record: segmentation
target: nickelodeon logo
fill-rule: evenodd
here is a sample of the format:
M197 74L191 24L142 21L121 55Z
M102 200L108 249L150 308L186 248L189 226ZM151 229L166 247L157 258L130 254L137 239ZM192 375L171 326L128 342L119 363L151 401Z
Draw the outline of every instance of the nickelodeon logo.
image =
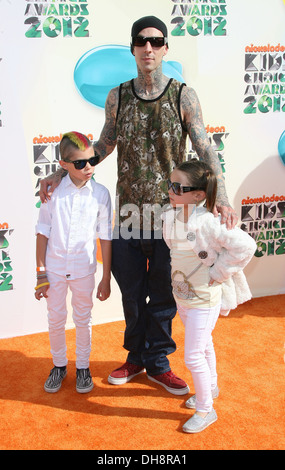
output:
M208 124L205 128L206 132L210 135L208 136L210 143L213 148L217 153L218 158L219 158L223 173L226 171L225 166L224 154L225 148L225 139L229 136L229 132L226 132L226 130L225 126L221 125L217 126L213 126Z
M206 132L209 133L224 133L226 132L225 127L226 126L217 126L215 127L211 126L208 124L205 128Z
M8 223L4 222L6 223L2 223L2 225L0 222L0 230L4 230L9 228Z

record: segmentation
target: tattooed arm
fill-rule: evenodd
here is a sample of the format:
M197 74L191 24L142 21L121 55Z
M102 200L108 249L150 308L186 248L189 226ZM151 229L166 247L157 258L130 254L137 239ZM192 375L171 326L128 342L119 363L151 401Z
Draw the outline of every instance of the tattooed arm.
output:
M188 133L194 149L201 160L207 162L211 167L215 173L218 181L217 204L217 211L221 214L222 218L221 222L226 223L228 228L232 228L236 225L238 218L235 212L230 206L226 192L225 183L220 162L218 157L210 143L209 139L206 132L203 120L201 107L196 93L193 88L184 87L181 96L181 112L183 121L187 127Z
M98 141L94 143L94 148L96 152L100 155L100 162L108 156L114 149L116 145L116 117L118 108L119 98L119 88L117 87L109 91L105 106L105 123L104 125Z
M105 123L99 139L100 140L94 143L94 149L101 156L99 163L113 151L116 145L116 119L119 97L119 88L117 87L110 91L106 101L105 110ZM60 169L40 181L40 189L39 193L41 201L45 202L50 198L53 191L60 184L62 177L66 176L66 171L61 168Z

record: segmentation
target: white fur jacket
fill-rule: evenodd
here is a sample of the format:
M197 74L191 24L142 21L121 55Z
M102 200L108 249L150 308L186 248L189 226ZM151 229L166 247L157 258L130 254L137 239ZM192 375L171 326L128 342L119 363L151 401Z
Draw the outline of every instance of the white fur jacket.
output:
M215 216L202 206L193 206L194 210L188 221L188 231L189 246L209 269L210 277L216 281L222 283L222 298L221 315L228 315L229 311L235 308L240 304L250 300L252 296L245 276L243 270L253 256L257 247L255 241L248 234L237 227L229 231L225 225L220 223L220 218ZM163 221L163 235L166 242L171 250L171 238L172 230L176 215L176 211L173 208L163 213L162 217Z

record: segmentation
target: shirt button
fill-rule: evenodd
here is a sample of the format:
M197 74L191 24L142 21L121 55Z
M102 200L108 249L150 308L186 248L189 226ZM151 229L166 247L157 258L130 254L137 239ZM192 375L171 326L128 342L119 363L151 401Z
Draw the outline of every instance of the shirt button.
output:
M194 241L196 238L196 236L194 232L189 232L187 235L188 242L189 241Z

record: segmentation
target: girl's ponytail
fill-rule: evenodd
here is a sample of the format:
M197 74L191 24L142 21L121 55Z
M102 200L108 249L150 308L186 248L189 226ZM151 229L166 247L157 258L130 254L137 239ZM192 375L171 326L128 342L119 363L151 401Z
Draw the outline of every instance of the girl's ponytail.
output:
M204 173L204 177L206 181L205 191L206 193L206 206L209 212L213 212L215 205L216 201L217 189L217 179L214 173L211 169L207 169Z

